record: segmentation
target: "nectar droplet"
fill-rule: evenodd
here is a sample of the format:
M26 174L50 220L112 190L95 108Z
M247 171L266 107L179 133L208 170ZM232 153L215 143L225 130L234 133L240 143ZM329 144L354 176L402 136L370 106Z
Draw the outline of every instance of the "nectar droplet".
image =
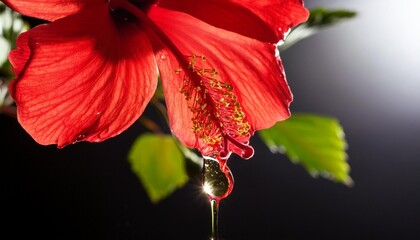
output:
M207 194L210 200L212 221L211 230L212 233L210 239L213 240L218 240L218 219L219 205L220 201L228 196L231 192L233 188L234 183L233 176L227 164L227 159L220 158L220 155L217 159L209 157L204 157L203 164L203 189Z
M219 201L222 199L227 197L231 192L233 188L234 183L233 176L230 170L226 164L226 160L219 160L209 157L204 157L203 176L203 188L211 200L212 199Z

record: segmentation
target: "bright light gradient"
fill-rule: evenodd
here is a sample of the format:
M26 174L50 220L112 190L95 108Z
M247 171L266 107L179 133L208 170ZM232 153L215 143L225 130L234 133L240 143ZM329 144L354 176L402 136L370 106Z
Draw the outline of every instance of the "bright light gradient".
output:
M345 89L343 99L350 98L354 99L353 106L365 108L383 113L391 118L398 119L402 118L409 122L420 117L420 109L418 105L420 101L420 26L420 13L420 1L416 0L395 1L387 0L374 0L366 1L362 0L346 1L318 0L320 1L307 1L306 7L311 8L325 6L331 9L349 9L358 12L357 18L342 23L337 27L331 28L316 36L327 40L320 43L318 52L327 52L331 56L322 63L329 71L330 77L334 78L335 84L341 84L340 88ZM340 97L329 96L335 100L340 101Z

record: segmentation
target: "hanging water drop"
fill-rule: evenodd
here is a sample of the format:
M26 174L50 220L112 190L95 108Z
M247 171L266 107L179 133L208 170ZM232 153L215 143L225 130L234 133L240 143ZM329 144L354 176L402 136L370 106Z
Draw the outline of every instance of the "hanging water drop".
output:
M233 180L233 176L225 161L215 159L208 157L204 157L203 178L203 186L204 190L208 195L210 199L214 199L218 201L225 198L229 195L233 188L234 181Z
M212 223L211 228L212 234L210 240L218 240L218 217L219 205L220 201L228 196L231 192L233 188L234 183L233 176L230 170L227 165L227 161L219 159L219 160L209 157L205 157L203 163L203 189L207 194L210 200L211 208Z

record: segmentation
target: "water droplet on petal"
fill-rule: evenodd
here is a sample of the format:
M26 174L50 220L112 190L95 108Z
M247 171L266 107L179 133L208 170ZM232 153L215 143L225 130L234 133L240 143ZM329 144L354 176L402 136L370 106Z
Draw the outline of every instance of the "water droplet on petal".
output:
M73 144L79 143L79 142L83 141L83 140L86 136L84 134L80 134L76 137L75 138L72 143Z
M166 60L167 58L168 57L164 54L160 54L162 55L160 56L161 60Z

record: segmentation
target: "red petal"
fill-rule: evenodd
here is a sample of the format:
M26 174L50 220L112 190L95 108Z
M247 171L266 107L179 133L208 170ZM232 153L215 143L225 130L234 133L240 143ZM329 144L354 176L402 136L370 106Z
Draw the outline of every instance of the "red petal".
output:
M257 39L264 42L276 43L280 40L284 40L284 35L288 32L290 28L307 20L309 14L307 9L303 7L303 0L232 0L228 1L224 0L205 0L207 1L187 0L182 1L176 0L160 0L158 6L189 14L214 26L238 33L245 36Z
M41 25L24 34L18 42L19 46L10 56L19 75L12 83L10 88L18 107L18 119L25 130L40 144L57 144L61 147L74 142L84 140L94 142L104 140L120 133L127 128L140 116L155 90L158 76L152 47L147 37L136 25L125 22L121 22L117 29L113 18L111 18L107 6L103 5L56 21L48 25ZM30 54L24 67L23 61L19 55L28 56L28 50Z
M16 42L16 46L18 46L18 48L10 52L9 57L9 59L10 63L14 66L13 70L16 75L19 75L25 66L30 56L31 52L31 51L28 45L29 37L29 32L25 32L21 34L17 38Z
M268 44L211 26L183 13L157 8L152 8L149 15L155 22L169 37L184 55L202 55L207 58L206 63L208 67L218 71L221 80L233 86L234 91L251 127L251 134L256 130L272 126L275 122L286 119L290 115L288 107L292 99L291 93L285 79L283 68L280 61L275 55L275 48L274 44ZM184 95L179 92L185 83L173 72L180 66L176 59L169 54L166 49L161 51L165 58L158 63L164 86L166 102L168 106L171 128L176 136L187 146L199 148L201 152L207 152L208 145L199 141L191 129L193 125L191 119L194 115L191 111ZM240 143L246 144L248 138L240 139ZM233 147L228 150L236 152L240 149ZM217 98L212 101L219 101Z
M73 14L79 12L81 9L105 4L105 0L53 0L2 0L4 3L14 10L24 15L38 18L51 21Z

